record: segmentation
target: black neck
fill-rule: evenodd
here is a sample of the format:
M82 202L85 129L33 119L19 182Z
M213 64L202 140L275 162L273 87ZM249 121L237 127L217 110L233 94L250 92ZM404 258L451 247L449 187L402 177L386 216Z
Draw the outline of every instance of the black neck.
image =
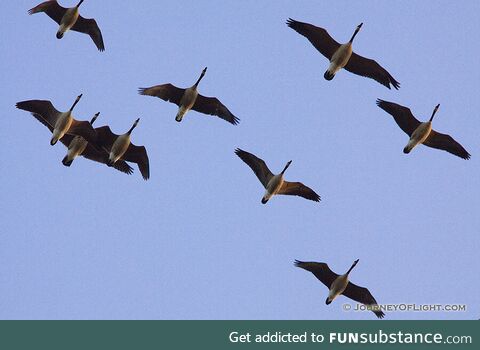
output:
M432 113L432 115L429 120L431 122L433 119L440 105L439 103L434 109Z
M291 161L289 161L284 168L281 173L283 176L284 173L290 165L291 163Z
M70 109L70 112L72 112L74 108L77 104L79 101L81 97L81 95L78 97L77 98L73 104Z
M138 119L137 119L132 126L128 131L127 134L130 135L131 133L137 125L138 121Z
M354 261L354 262L350 268L347 272L346 274L348 275L356 265L357 264L359 260L358 260Z
M195 83L194 85L196 88L204 76L206 71L206 67L202 72L198 79Z
M350 40L348 41L351 43L352 43L355 37L360 30L360 29L363 24L362 22L355 30Z

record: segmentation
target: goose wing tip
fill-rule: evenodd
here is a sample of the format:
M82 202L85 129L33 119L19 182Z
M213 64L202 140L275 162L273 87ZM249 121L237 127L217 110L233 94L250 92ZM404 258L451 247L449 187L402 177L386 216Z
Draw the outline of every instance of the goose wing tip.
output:
M233 125L238 125L240 123L240 119L238 117L234 116L233 117L230 123Z
M401 89L400 88L400 84L401 85L399 82L392 78L390 83L391 83L392 86L397 90Z
M297 259L295 259L293 263L295 267L300 267L300 266L302 263L303 262Z

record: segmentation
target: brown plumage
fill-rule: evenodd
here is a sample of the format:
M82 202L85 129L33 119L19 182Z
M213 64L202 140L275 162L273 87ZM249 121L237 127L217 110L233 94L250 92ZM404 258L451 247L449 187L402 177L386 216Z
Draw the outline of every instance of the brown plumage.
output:
M49 100L28 100L19 102L16 105L17 108L28 111L39 121L53 132L56 126L58 120L68 112L59 112ZM65 134L78 135L82 137L90 143L96 146L97 142L97 135L91 124L87 121L80 121L73 119L71 125ZM77 99L77 103L81 95ZM75 102L71 109L75 106Z
M42 3L33 8L28 11L30 15L41 12L45 12L48 16L61 26L64 25L65 31L63 31L61 27L57 33L57 39L63 37L63 33L70 29L79 32L89 35L99 51L104 51L105 48L101 31L94 19L88 19L84 18L78 14L78 8L84 0L82 0L73 8L65 8L58 4L57 0L50 0ZM72 23L68 21L74 21ZM65 28L65 26L70 28Z
M283 175L284 173L291 163L291 161L288 162L284 169L280 174L274 175L263 160L248 152L237 148L234 153L251 168L266 190L264 197L262 199L262 203L266 204L269 199L274 195L278 194L299 196L316 202L320 202L320 196L310 188L299 182L288 182L283 179Z
M102 148L101 149L97 149L91 145L92 144L87 143L83 151L78 154L90 160L105 164L108 164L109 155L107 151ZM71 147L74 147L73 143L78 142L78 138L81 136L75 136L67 134L60 140L67 148L70 152ZM133 170L125 161L119 160L112 166L116 169L124 173L128 174L132 174ZM71 159L70 158L67 151L67 154L61 162L66 166L70 166L75 158ZM97 112L90 122L92 126L99 114ZM47 126L51 132L53 130L48 124Z
M318 27L311 24L297 21L290 18L287 21L287 25L303 36L307 38L314 47L324 56L330 61L334 55L341 46L337 41L332 38L324 28ZM373 79L390 89L391 84L395 89L399 89L400 83L393 78L391 74L374 60L363 57L353 52L343 68L355 74ZM360 25L351 40L350 44L358 30L361 25ZM331 80L333 76L329 77L331 78L326 77L327 80Z
M311 272L319 280L330 289L334 281L340 276L332 271L326 263L320 262L306 262L295 260L294 265ZM358 286L349 281L345 290L341 294L353 300L365 305L370 306L378 305L375 299L368 289L363 287ZM378 318L383 318L385 315L383 311L379 310L372 310Z
M377 99L377 105L382 109L392 116L397 124L408 136L412 136L414 132L422 123L414 117L410 109L395 103ZM429 147L446 151L463 159L468 160L471 156L462 145L453 139L450 135L439 133L432 129L423 144Z
M149 159L145 146L137 146L130 142L129 135L138 122L138 118L136 122L126 134L118 135L112 132L108 125L94 129L98 135L98 144L102 147L110 154L109 157L108 165L113 165L122 160L135 163L137 164L144 180L148 180L150 176L149 167ZM128 146L123 154L114 154L116 146L116 141L127 137L128 134L128 142L124 142ZM113 159L118 155L120 159Z
M230 112L227 107L220 102L216 97L208 97L198 94L197 89L199 83L205 74L207 68L205 68L195 84L189 88L179 88L169 83L160 85L153 86L148 88L139 88L139 94L157 97L165 101L173 103L180 107L176 119L177 121L181 121L184 115L191 109L204 114L217 116L226 121L234 125L239 124L239 119Z

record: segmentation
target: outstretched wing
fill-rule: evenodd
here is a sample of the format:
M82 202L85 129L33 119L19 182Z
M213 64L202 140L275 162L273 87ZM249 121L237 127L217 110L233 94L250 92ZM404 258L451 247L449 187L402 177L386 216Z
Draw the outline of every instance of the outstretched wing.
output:
M131 143L125 153L121 158L127 161L137 163L140 171L144 179L144 180L148 180L150 176L149 169L149 160L145 146L137 146Z
M294 265L303 269L309 271L314 274L316 278L322 282L323 284L329 288L333 282L339 275L333 272L326 263L314 262L306 262L295 260Z
M63 17L67 9L59 5L57 1L55 0L49 0L51 1L46 1L27 11L31 15L40 12L44 12L57 23L60 24Z
M75 31L84 33L89 35L95 44L99 51L104 51L105 49L102 34L98 26L97 22L93 19L86 19L81 16L79 16L73 27L71 29Z
M318 27L311 24L297 21L289 18L286 23L291 28L308 39L315 48L323 55L330 60L335 52L340 46L340 44L332 38L324 28Z
M265 188L270 180L273 176L273 175L263 160L250 153L237 148L234 153L238 156L251 168Z
M434 148L446 151L457 156L462 158L466 160L470 159L471 156L462 145L453 139L450 135L444 134L431 130L431 131L428 137L423 143L425 145Z
M409 108L400 105L395 103L377 99L376 104L381 108L392 116L400 128L409 136L411 136L415 129L420 125L420 121L419 121L414 117Z
M91 144L88 144L82 155L83 156L88 159L94 161L105 164L107 164L109 156L105 150L100 151L95 149ZM118 170L129 175L133 173L133 169L123 160L119 160L113 164L113 167ZM61 141L66 137L71 135L65 135Z
M234 125L238 124L239 119L230 112L227 107L220 102L217 98L213 97L206 97L199 94L196 99L195 103L192 108L194 110L202 113L211 115L215 115L221 118Z
M113 144L119 135L113 133L109 127L110 126L101 126L103 127L95 128L95 130L97 134L97 141L99 146L103 148L109 153L111 149Z
M145 95L157 97L169 102L179 105L181 99L185 92L185 89L179 88L169 83L166 84L158 85L147 88L139 88L138 92L142 95Z
M398 90L401 84L393 78L390 73L374 60L363 57L353 52L347 64L344 68L349 71L355 74L373 79L390 89L391 89L390 84L396 89Z
M289 195L294 195L303 197L303 198L318 202L320 201L320 196L310 188L299 182L290 182L284 181L282 186L278 192L278 194Z
M34 117L52 131L55 126L58 116L60 113L53 105L50 101L46 100L29 100L16 103L16 108L24 110L31 112Z
M378 305L375 299L372 295L367 288L360 287L356 285L351 282L349 282L346 288L342 294L351 299L358 302L368 306L378 306ZM378 318L382 318L385 316L384 312L379 309L372 308L372 310Z

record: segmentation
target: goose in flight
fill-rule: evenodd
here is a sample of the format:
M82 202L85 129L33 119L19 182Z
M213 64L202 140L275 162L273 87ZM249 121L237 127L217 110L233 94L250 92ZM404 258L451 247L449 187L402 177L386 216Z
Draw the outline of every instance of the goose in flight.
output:
M357 54L352 51L352 43L355 37L364 23L359 24L355 30L350 40L346 43L341 45L331 37L325 29L310 24L297 21L290 18L286 24L300 34L306 37L317 50L330 61L330 65L324 75L325 80L332 80L337 72L343 68L352 73L373 79L390 89L391 84L395 89L399 89L400 85L390 74L390 73L381 66L374 60L363 57Z
M279 194L300 196L307 199L318 202L320 201L320 196L311 189L300 182L288 182L284 180L284 173L290 165L292 161L290 160L279 174L273 175L263 160L250 153L237 148L235 151L236 155L241 159L251 168L265 188L265 193L261 201L262 204L266 204L273 195Z
M359 260L357 258L353 263L349 270L344 275L339 275L330 270L329 266L325 263L313 262L306 262L295 260L295 266L302 268L313 273L317 279L321 281L329 289L329 293L325 303L328 305L339 295L343 295L355 301L368 306L378 306L377 302L367 288L360 287L349 281L349 275L352 270L357 264ZM386 314L378 308L372 307L372 310L378 318L383 318Z
M204 68L200 76L193 86L185 89L177 87L169 83L161 85L158 85L147 88L139 88L139 94L143 95L154 96L175 104L179 106L178 112L175 119L177 122L181 122L185 114L191 109L204 114L215 115L234 125L239 124L239 119L230 112L227 107L220 102L216 97L206 97L198 93L197 89L198 85L208 69Z
M67 155L62 159L62 164L68 167L70 166L75 158L80 155L90 160L105 164L108 163L109 154L104 149L98 150L86 141L83 137L79 136L65 135L60 141L68 148ZM113 164L114 168L126 174L133 174L133 169L124 161L120 160ZM99 112L95 114L90 123L92 125L98 117L100 113ZM50 131L51 127L49 127Z
M72 116L72 111L83 95L81 93L77 98L69 110L62 113L57 110L49 100L29 100L16 103L17 108L28 111L39 121L52 131L51 145L55 145L57 141L67 134L80 136L96 147L97 134L91 124L87 121L81 121L75 120Z
M105 149L109 154L107 165L111 166L122 160L135 163L137 164L144 180L148 180L150 175L149 172L149 160L145 146L137 146L130 142L130 137L131 133L137 125L140 119L137 119L129 130L125 134L121 135L114 134L110 129L109 126L105 126L94 129L97 132L99 145Z
M87 34L91 37L100 52L105 50L105 48L101 32L95 20L93 19L86 19L79 15L79 8L84 0L80 0L76 6L71 8L65 8L58 4L57 0L50 0L42 3L33 8L28 11L30 15L41 12L45 12L49 17L59 24L59 28L56 35L57 39L61 39L66 32L71 29L71 30Z
M456 141L449 135L440 133L432 129L432 121L440 105L439 104L435 107L429 120L425 122L421 122L415 118L410 109L395 103L377 99L376 104L382 109L391 115L392 115L398 125L410 138L403 151L404 153L408 154L413 148L419 144L423 144L430 147L446 151L459 157L468 160L471 156L465 149L465 148Z

